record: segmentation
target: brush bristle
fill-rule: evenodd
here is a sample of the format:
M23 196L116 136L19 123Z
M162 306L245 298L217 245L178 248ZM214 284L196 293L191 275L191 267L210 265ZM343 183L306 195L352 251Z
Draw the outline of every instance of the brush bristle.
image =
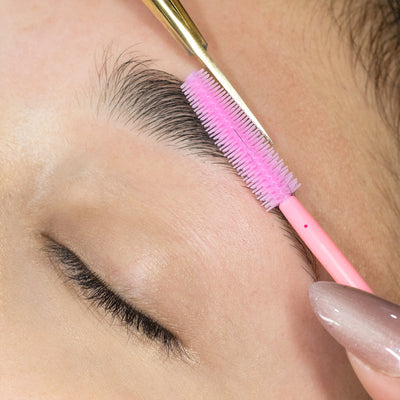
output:
M279 205L284 200L293 194L300 185L268 142L238 105L227 93L206 71L200 70L192 73L188 76L182 86L182 90L209 135L256 196L265 208L269 210Z

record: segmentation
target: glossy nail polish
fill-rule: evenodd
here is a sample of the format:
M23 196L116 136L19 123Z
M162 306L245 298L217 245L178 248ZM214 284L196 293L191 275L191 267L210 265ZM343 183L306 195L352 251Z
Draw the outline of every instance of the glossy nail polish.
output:
M320 321L326 329L337 341L358 358L375 369L392 376L400 376L400 306L384 300L378 297L360 290L331 282L317 282L310 286L309 293L311 304Z

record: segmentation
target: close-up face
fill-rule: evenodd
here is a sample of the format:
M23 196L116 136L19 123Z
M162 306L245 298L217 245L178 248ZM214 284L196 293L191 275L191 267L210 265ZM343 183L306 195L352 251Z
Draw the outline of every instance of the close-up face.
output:
M344 351L319 324L309 304L308 287L313 281L330 279L277 210L266 212L207 136L179 87L189 73L202 67L197 60L186 53L139 0L67 1L1 1L0 23L0 161L0 398L10 399L368 399L351 368ZM274 140L274 146L302 184L296 194L376 293L392 301L400 301L397 208L399 201L397 140L369 88L366 70L355 59L343 15L349 10L338 2L310 1L211 1L187 0L183 4L209 43L207 49Z

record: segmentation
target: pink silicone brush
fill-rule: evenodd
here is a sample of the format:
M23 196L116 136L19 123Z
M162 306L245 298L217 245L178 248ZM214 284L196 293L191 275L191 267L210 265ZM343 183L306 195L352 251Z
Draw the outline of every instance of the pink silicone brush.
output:
M300 185L271 146L260 132L236 103L204 70L192 72L185 80L182 89L209 135L247 184L267 211L278 206L282 212L309 248L336 282L358 288L373 293L369 287L324 231L305 209L293 194Z

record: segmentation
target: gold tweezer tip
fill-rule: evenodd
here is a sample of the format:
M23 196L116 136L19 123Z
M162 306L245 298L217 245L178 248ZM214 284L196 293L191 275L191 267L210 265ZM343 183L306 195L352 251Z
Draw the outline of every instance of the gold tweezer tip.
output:
M269 143L274 144L265 130L227 79L207 53L207 43L180 2L177 0L141 0L167 29L177 41L181 43L190 55L196 55L221 86L241 108L244 112L266 139Z

